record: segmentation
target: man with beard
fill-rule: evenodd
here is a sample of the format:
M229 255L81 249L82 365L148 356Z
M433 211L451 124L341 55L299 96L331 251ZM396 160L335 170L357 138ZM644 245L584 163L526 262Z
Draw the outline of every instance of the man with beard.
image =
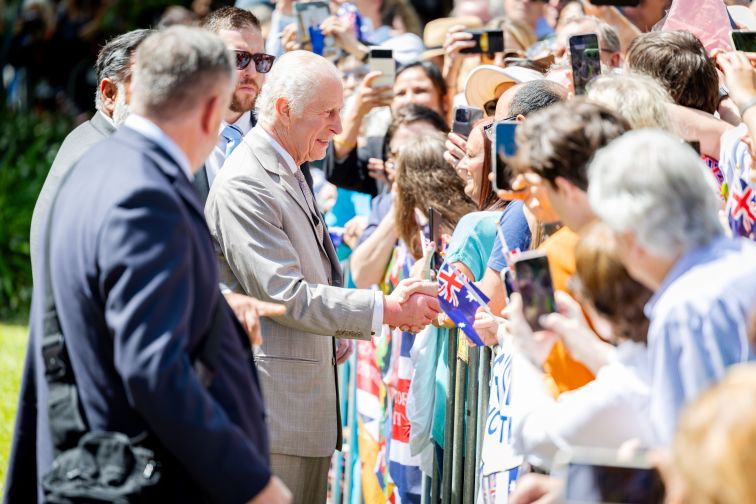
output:
M131 91L131 78L133 63L133 55L137 47L152 31L145 29L137 29L121 35L111 40L101 49L96 62L96 72L99 85L95 97L95 106L97 110L90 120L85 122L68 134L57 153L37 200L33 211L30 234L30 242L33 278L36 279L39 266L36 259L42 231L41 226L60 184L72 166L96 143L111 135L125 120L128 115L128 107Z
M194 184L203 204L206 202L210 187L226 159L241 140L252 128L257 123L253 113L256 99L264 80L264 74L269 72L275 57L264 53L264 43L259 20L249 11L234 7L224 7L210 13L202 23L203 28L217 34L223 40L227 47L234 55L238 79L229 108L226 112L219 130L218 142L203 166L194 179Z

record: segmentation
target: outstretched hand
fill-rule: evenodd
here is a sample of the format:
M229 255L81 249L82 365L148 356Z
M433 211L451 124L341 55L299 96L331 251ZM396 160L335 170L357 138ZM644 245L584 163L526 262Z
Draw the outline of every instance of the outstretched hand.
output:
M253 346L260 346L262 343L262 337L260 331L260 317L272 317L284 315L286 312L286 307L282 305L278 304L261 301L255 298L237 293L229 292L223 295L246 331L250 341Z
M412 279L407 279L402 281L392 293L384 298L384 323L394 328L415 333L419 332L433 321L441 310L437 298L437 286L435 282Z
M507 319L509 323L506 327L511 335L515 346L521 350L533 363L539 367L543 365L558 337L553 332L540 330L535 332L530 326L524 315L522 297L517 291L511 295L509 304L502 312Z

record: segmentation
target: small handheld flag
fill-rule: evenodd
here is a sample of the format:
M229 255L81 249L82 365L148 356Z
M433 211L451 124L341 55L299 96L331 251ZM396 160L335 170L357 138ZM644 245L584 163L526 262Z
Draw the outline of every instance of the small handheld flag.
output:
M473 327L477 310L482 307L490 313L487 304L489 300L483 293L458 270L452 264L444 263L438 273L438 298L440 306L446 314L466 335L472 341L478 346L484 346L483 341Z

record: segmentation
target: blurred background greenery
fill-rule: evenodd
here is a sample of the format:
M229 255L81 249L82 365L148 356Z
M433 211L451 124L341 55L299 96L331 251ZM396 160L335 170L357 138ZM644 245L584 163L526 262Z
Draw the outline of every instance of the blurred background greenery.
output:
M29 253L29 230L35 201L62 140L71 128L72 120L64 116L7 110L0 112L0 223L0 320L25 321L28 315L32 286L31 267Z
M3 489L28 333L27 323L32 291L32 281L29 251L29 229L36 199L59 147L66 135L77 125L90 118L93 112L96 81L94 66L97 53L104 43L114 36L135 28L156 27L168 5L191 7L198 16L205 10L234 2L217 0L39 0L32 1L0 0L0 496Z
M18 393L26 346L28 332L26 326L7 325L0 322L0 376L3 376L0 380L0 495L2 495L5 479L5 473L8 461L8 456L17 405Z

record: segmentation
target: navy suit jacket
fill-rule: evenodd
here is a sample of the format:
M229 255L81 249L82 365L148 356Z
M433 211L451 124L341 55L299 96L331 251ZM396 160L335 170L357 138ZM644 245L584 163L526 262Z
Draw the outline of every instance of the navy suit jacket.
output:
M219 291L216 259L200 203L190 181L171 157L157 145L130 128L124 127L89 151L74 168L52 211L51 264L55 301L77 383L80 401L88 428L94 431L118 431L133 436L148 429L170 455L166 461L178 475L165 497L173 502L247 502L270 481L269 448L263 401L246 335ZM6 488L8 502L35 502L39 495L38 476L47 471L53 458L47 416L47 390L41 358L43 278L36 281L30 325L30 343ZM193 371L191 360L210 331L216 303L223 303L225 336L222 341L218 369L210 388L204 388Z

